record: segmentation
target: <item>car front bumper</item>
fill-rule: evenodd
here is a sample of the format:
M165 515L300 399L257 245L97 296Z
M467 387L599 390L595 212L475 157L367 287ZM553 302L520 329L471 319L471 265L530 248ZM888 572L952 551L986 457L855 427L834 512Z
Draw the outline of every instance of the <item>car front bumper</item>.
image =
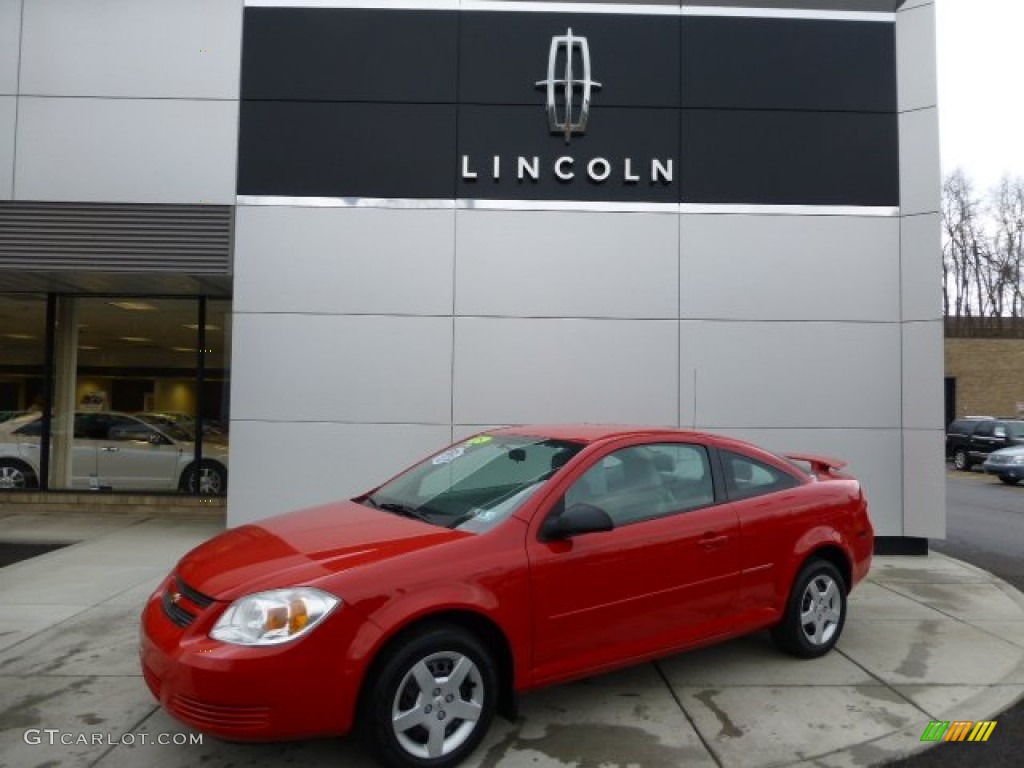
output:
M993 464L987 461L981 465L983 469L986 473L1019 481L1024 479L1024 465L1014 464Z
M148 601L143 612L140 639L140 659L145 682L162 707L176 719L205 733L232 741L292 739L345 734L352 728L362 670L346 661L346 649L350 647L360 623L333 615L301 638L280 645L260 647L230 645L211 639L207 634L228 604L215 603L198 613L193 622L184 628L172 620L165 609L164 594L172 584L169 578Z

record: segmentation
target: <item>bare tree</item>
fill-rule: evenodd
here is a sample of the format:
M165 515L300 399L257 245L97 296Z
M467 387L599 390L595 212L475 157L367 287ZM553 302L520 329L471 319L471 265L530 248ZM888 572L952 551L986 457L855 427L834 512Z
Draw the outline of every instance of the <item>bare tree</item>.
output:
M1022 282L1024 255L1024 179L1005 177L984 201L975 193L972 181L958 168L944 179L941 216L943 235L943 303L945 316L952 319L954 330L958 332L973 318L987 318L992 325L1001 325L1004 318L1024 318L1024 286Z

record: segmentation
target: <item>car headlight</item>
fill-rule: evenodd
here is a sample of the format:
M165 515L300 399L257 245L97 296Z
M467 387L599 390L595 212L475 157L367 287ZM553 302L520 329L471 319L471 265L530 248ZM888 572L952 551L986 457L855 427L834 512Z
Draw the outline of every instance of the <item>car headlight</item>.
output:
M318 589L301 587L300 588L282 589L252 594L236 600L218 620L210 633L211 638L230 644L259 646L281 644L294 639L309 631L325 618L341 601L337 598Z

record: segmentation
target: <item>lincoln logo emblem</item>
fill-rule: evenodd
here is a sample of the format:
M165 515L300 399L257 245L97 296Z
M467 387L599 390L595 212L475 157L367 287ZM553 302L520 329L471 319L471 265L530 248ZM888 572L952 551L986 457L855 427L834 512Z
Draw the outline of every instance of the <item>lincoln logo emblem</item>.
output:
M601 84L591 79L591 65L587 38L573 35L572 29L568 28L566 34L552 37L549 52L547 79L537 82L536 86L546 88L548 122L551 132L564 134L566 145L570 143L572 134L584 134L587 124L592 90L600 88ZM564 51L564 77L557 77L559 54ZM576 77L573 67L577 52L582 69L582 77ZM559 95L564 99L564 105L560 114L558 105Z

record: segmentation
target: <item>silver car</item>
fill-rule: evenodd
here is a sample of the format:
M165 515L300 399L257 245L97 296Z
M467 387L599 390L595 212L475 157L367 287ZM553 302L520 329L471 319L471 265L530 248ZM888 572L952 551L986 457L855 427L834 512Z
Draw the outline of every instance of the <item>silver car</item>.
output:
M227 491L227 445L204 442L202 464L196 465L194 443L190 434L174 425L153 425L129 414L103 411L75 413L71 453L71 489L170 491L180 490L205 495L221 495ZM31 413L0 424L0 489L36 488L39 484L41 413ZM59 431L59 422L55 420L54 432Z
M996 450L989 454L982 466L986 473L997 475L1002 482L1013 486L1024 479L1024 445L1018 445Z

